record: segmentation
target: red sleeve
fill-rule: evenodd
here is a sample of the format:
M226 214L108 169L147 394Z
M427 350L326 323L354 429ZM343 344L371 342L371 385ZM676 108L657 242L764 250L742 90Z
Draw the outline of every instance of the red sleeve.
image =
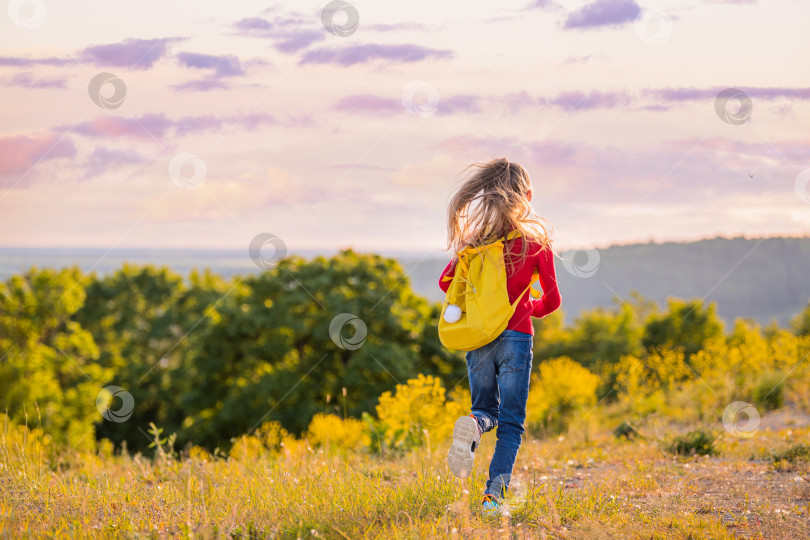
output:
M538 272L540 284L544 294L539 300L533 300L533 316L538 318L543 317L553 312L561 306L561 297L557 283L554 265L554 256L550 245L547 249L543 249L539 256Z
M439 288L446 293L452 280L453 275L454 277L456 259L450 260L450 262L442 273L439 279ZM445 277L449 277L451 279L445 279Z

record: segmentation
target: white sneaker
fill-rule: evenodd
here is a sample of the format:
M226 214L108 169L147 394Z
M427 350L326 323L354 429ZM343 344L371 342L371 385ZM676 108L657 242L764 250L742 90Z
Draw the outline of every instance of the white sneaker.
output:
M466 478L471 474L472 470L475 452L480 441L481 433L477 420L471 415L460 417L455 423L453 435L453 441L448 453L448 465L452 473L462 479Z

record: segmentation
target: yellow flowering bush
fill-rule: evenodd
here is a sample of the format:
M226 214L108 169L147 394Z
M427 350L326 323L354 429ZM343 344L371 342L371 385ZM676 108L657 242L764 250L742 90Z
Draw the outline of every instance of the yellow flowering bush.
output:
M376 408L378 421L372 424L378 442L389 448L411 448L428 442L437 443L446 439L452 434L454 423L457 417L469 413L469 394L462 391L453 391L453 397L459 400L452 399L448 400L440 379L432 376L419 374L417 378L408 380L406 384L397 385L393 394L389 391L383 393Z
M596 403L596 391L599 384L599 377L568 357L559 357L540 363L538 372L532 378L527 408L527 422L530 429L544 433L553 433L564 431L577 411Z
M352 418L341 418L336 415L318 413L313 418L308 428L307 439L312 446L345 451L357 449L370 446L371 438L367 432L367 426L363 421Z

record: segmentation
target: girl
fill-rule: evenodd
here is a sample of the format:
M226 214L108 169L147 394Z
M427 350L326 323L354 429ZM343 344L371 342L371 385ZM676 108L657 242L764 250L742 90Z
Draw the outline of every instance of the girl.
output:
M505 330L491 343L466 353L466 359L472 400L471 415L458 418L454 430L453 442L448 455L448 465L452 472L463 479L470 474L481 435L497 427L497 439L482 504L486 513L495 512L508 488L514 464L523 433L532 361L533 317L543 317L560 307L561 298L556 281L552 252L547 231L531 207L532 192L529 174L518 164L501 157L486 163L475 163L469 167L477 169L463 184L450 202L448 213L448 245L455 253L467 246L477 246L490 243L514 230L522 234L505 243L504 250L509 301L513 303L537 273L544 293L541 299L533 300L528 292L520 300ZM446 292L450 282L444 276L454 276L456 258L446 266L439 280L440 287Z

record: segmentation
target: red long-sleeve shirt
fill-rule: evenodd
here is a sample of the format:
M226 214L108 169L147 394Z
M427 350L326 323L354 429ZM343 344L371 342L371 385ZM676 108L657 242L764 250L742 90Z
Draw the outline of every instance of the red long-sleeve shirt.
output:
M530 240L528 246L526 257L522 262L516 264L514 272L510 275L507 265L507 289L510 303L514 302L519 294L527 287L532 280L533 274L537 270L543 294L539 300L533 300L528 290L517 305L515 311L506 328L534 335L531 316L540 318L553 312L561 305L561 297L557 284L552 250L550 246L546 249L542 249L541 245ZM452 259L439 278L439 286L445 293L449 287L451 280L443 281L444 276L454 276L456 259ZM505 251L518 255L522 249L523 237L518 237L505 243Z

